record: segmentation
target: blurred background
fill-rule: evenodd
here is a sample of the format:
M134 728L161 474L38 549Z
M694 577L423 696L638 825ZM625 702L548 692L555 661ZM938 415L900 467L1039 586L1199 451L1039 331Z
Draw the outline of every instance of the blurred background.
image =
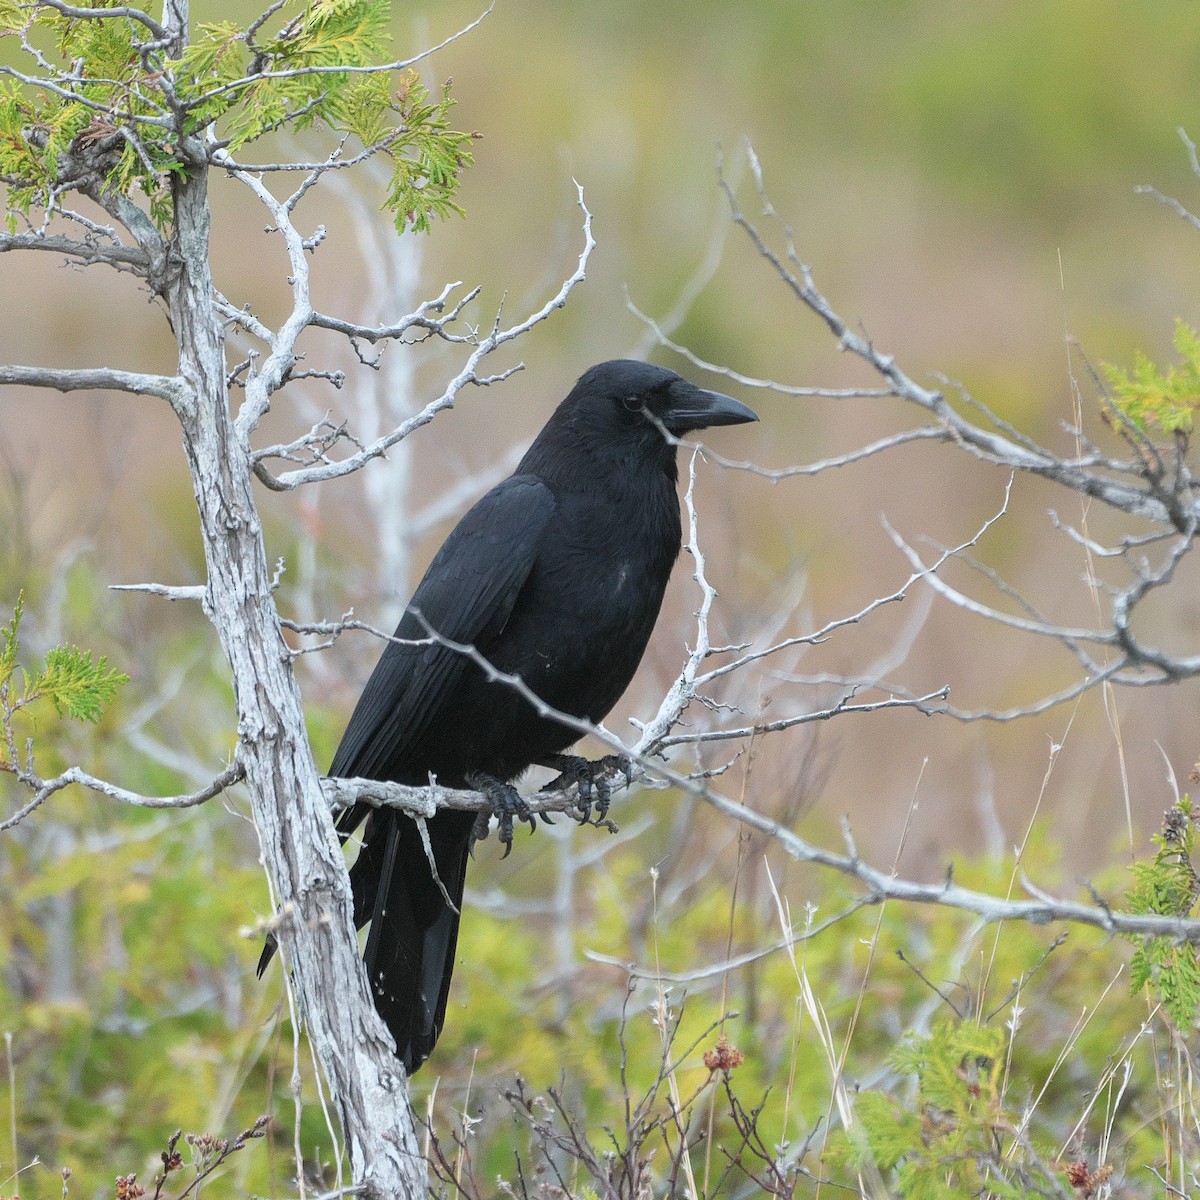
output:
M730 219L718 165L747 213L782 247L781 226L764 216L747 164L752 143L773 206L832 306L924 385L944 374L1033 438L1069 454L1076 380L1086 432L1110 450L1092 365L1131 366L1135 349L1167 362L1175 318L1196 324L1200 234L1135 188L1148 183L1200 209L1200 188L1176 129L1200 136L1200 26L1183 0L1136 6L1109 0L983 2L562 4L501 0L477 29L419 66L431 90L452 77L457 127L480 132L458 199L467 215L395 243L364 176L308 194L296 219L329 234L311 260L317 307L367 323L393 321L453 281L482 289L469 321L514 320L541 306L573 269L582 242L574 179L583 186L598 245L568 305L492 362L525 369L500 385L474 391L366 473L306 493L262 494L270 553L286 562L280 608L302 620L355 615L386 625L455 518L510 465L581 371L604 358L645 355L754 405L762 423L710 436L719 454L776 469L826 458L917 422L895 399L801 399L736 387L657 347L630 301L704 359L795 386L877 385L795 301ZM102 1121L125 1093L93 1059L99 1010L111 1034L181 1022L145 1048L138 1102L165 1061L189 1080L195 1119L224 1117L279 1028L255 1024L267 1002L250 972L255 942L234 937L268 911L244 798L178 818L115 812L95 798L63 798L0 847L16 916L6 942L6 1017L31 1065L42 1034L53 1053L23 1078L24 1111L60 1157L106 1154ZM201 614L105 588L119 581L199 582L203 564L175 419L157 400L10 391L0 401L0 610L26 589L28 653L68 639L104 654L133 680L100 731L66 732L55 753L146 791L191 787L218 771L234 741L224 663ZM1196 686L1100 694L1020 722L967 724L902 712L853 717L789 732L742 755L725 777L727 792L836 847L843 813L872 862L934 879L952 862L1004 859L1034 819L1044 849L1035 879L1070 893L1145 846L1198 755ZM848 469L778 482L705 463L697 487L710 577L719 591L713 641L744 641L778 620L795 633L856 612L909 577L881 517L912 542L961 543L1001 508L1007 477L945 446L913 445ZM747 853L736 832L668 795L641 795L614 807L625 838L595 864L596 831L522 837L509 860L481 848L474 878L479 925L464 925L463 943L499 982L536 978L545 1027L567 1028L585 951L642 962L655 865L691 914L709 898L733 928L726 890ZM1030 704L1076 678L1067 653L968 617L919 592L746 684L738 702L770 717L819 707L830 693L795 678L876 671L920 693L949 684L953 702L970 709ZM18 363L173 370L173 344L160 308L124 277L32 256L0 259L0 357ZM316 381L288 389L260 432L261 443L287 441L328 413L364 434L437 395L462 355L442 344L390 348L372 372L331 338L310 337L306 366L351 373L342 392ZM1095 620L1082 552L1050 520L1082 521L1079 498L1018 478L1008 512L977 553L1037 607L1066 623ZM286 259L251 196L231 181L214 179L214 263L222 293L272 322L287 311ZM351 634L300 664L319 760L327 761L378 649ZM679 665L697 595L682 561L642 674L607 726L632 740L628 717L650 715ZM408 3L396 17L396 56L443 39L480 15L477 5ZM1144 631L1179 651L1195 650L1196 580L1185 570ZM561 928L565 887L577 925L547 964L534 943L505 963L486 955L522 914L531 929ZM446 1032L459 1050L489 1036L487 983L466 978ZM97 1072L80 1093L98 1108L58 1129L50 1080ZM781 861L774 876L798 912L825 884ZM1130 529L1094 506L1087 520L1100 541ZM513 1047L483 1052L487 1072L512 1066ZM453 1048L429 1070L468 1070ZM697 934L680 961L707 962ZM320 137L280 154L325 153ZM640 916L612 913L634 894Z

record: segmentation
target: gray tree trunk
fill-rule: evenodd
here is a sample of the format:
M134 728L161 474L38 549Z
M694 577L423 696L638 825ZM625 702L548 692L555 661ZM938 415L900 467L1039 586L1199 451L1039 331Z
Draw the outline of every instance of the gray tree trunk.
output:
M167 298L180 353L179 373L191 394L177 403L201 525L207 568L205 606L232 668L242 762L267 870L285 903L280 938L293 977L305 1026L333 1093L342 1124L354 1182L363 1196L417 1197L426 1195L426 1172L407 1102L405 1080L386 1030L375 1011L357 949L348 878L306 734L301 700L273 597L273 584L253 491L250 450L237 431L228 403L222 325L214 306L208 251L209 219L206 166L200 161L186 177L176 180L174 252Z

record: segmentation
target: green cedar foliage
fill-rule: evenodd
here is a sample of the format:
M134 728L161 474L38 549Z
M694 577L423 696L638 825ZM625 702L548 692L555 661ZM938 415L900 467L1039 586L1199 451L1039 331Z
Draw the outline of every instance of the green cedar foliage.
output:
M91 652L66 644L49 650L42 665L30 673L18 666L20 622L23 614L23 597L19 597L11 621L0 629L0 703L7 731L15 714L41 701L48 701L60 716L96 723L129 677L108 666L105 657L94 660ZM0 757L0 769L11 764Z
M1157 850L1152 861L1133 864L1134 883L1128 894L1129 909L1135 913L1194 918L1200 893L1200 881L1194 865L1195 817L1189 796L1184 796L1165 815L1162 833L1152 838ZM1138 947L1131 962L1131 987L1134 992L1147 988L1156 993L1179 1031L1186 1034L1194 1027L1200 1005L1200 969L1195 944L1168 937L1133 938Z
M1140 351L1136 354L1133 374L1105 363L1105 371L1113 390L1113 402L1119 413L1142 432L1154 429L1167 433L1190 434L1196 410L1200 403L1200 335L1183 321L1177 319L1173 341L1182 361L1178 366L1169 366L1165 372Z
M928 1036L909 1036L892 1052L890 1065L914 1081L916 1097L905 1102L880 1091L861 1092L855 1104L856 1125L834 1137L830 1162L845 1162L860 1170L880 1171L906 1200L952 1200L957 1197L983 1195L1014 1200L1034 1194L1053 1194L1054 1181L1027 1153L1013 1153L1014 1132L1020 1127L1020 1114L1011 1110L1002 1090L1006 1031L967 1020L942 1020Z
M290 0L245 26L227 19L201 24L178 58L167 57L152 28L123 9L110 16L82 19L18 0L0 0L0 39L21 37L40 48L37 74L0 83L0 179L7 185L9 229L36 206L52 209L69 159L71 172L94 170L107 192L145 196L151 218L164 230L171 222L170 175L189 169L181 144L207 136L209 154L220 147L234 155L278 129L300 133L319 123L339 137L338 158L349 140L352 152L387 155L392 166L384 203L399 230L429 231L433 219L463 212L454 199L460 171L471 163L471 134L452 129L448 116L453 105L448 86L433 99L413 71L386 62L392 13L387 0L313 0L304 6ZM92 0L97 14L114 5Z

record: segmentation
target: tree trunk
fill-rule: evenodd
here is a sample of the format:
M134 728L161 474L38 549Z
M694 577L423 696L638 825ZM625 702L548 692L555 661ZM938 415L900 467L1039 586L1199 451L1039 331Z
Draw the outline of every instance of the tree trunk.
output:
M338 1107L355 1184L369 1197L424 1197L426 1173L407 1102L405 1080L386 1030L375 1011L358 953L347 874L305 731L301 700L272 594L272 580L253 493L250 451L239 435L229 409L221 322L213 306L208 250L209 218L206 167L198 153L187 176L176 178L172 267L166 298L180 350L180 374L190 385L191 399L179 408L202 531L207 567L206 609L231 664L238 720L239 749L265 862L284 912L278 935L293 973L301 1013Z

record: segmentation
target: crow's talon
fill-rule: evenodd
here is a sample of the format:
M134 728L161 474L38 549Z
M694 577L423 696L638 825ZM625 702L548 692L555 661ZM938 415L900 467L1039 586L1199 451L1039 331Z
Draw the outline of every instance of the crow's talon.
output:
M477 814L471 835L472 848L474 843L486 840L490 830L491 811L481 811Z
M514 832L513 823L514 817L527 822L532 830L536 829L536 818L519 792L510 784L483 773L473 772L466 777L467 785L487 796L491 808L489 812L480 812L472 834L475 840L483 840L487 837L491 817L496 816L498 823L498 839L505 847L503 859L511 852Z
M561 772L558 776L543 787L541 791L559 791L574 785L578 788L577 807L578 819L581 824L592 823L599 824L605 821L611 802L611 786L608 776L618 770L624 775L627 787L632 782L633 768L631 760L623 755L608 755L596 761L590 761L580 756L570 755L555 755L545 759L543 764ZM592 821L593 803L596 811L596 819Z

